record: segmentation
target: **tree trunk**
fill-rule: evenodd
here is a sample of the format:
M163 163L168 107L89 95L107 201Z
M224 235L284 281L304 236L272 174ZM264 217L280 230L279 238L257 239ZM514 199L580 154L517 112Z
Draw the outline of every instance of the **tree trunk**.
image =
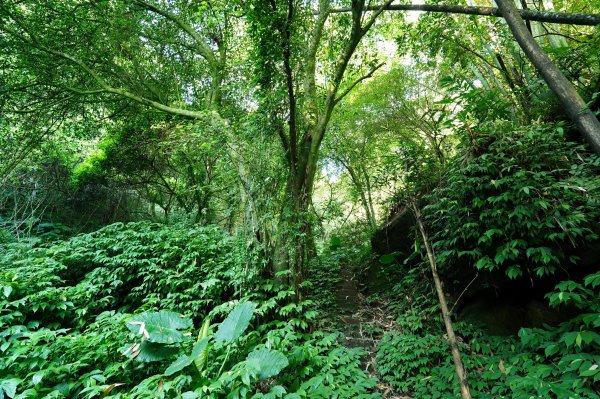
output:
M288 132L279 128L281 142L287 158L289 175L286 187L285 205L282 209L277 240L278 244L274 252L274 269L276 273L285 270L291 271L298 300L301 296L300 286L310 261L316 253L312 229L312 219L310 212L314 183L317 171L320 147L334 108L338 102L363 80L372 76L379 66L352 83L341 92L340 88L348 65L359 43L386 6L394 0L388 0L368 18L364 18L365 0L353 0L351 9L352 19L349 33L328 84L326 95L321 104L321 94L317 89L317 55L327 18L330 13L330 1L320 0L315 24L308 34L303 65L297 79L302 85L294 85L295 77L291 62L290 35L294 17L294 0L289 0L287 18L282 28L275 26L271 27L279 30L282 36L282 55L285 71L288 100ZM296 108L296 87L303 87L303 108ZM297 124L298 119L304 121L302 125ZM288 267L284 264L287 258Z
M444 322L449 342L457 376L459 381L461 396L464 399L472 399L464 367L462 362L457 340L455 335L453 326L448 309L441 281L437 271L437 267L434 253L427 234L425 230L420 211L418 205L415 200L411 200L410 205L414 215L425 246L441 308Z
M372 196L372 190L369 176L366 167L362 165L363 174L365 179L365 185L367 196L368 203L368 207L370 211L372 219L372 227L374 231L377 226L377 217Z
M367 174L365 169L359 165L359 169L362 173L365 178L365 184L367 185L366 189L363 185L361 181L361 177L357 174L356 170L351 166L349 161L347 162L341 159L339 160L348 172L355 187L360 197L360 201L363 206L368 225L373 231L376 227L376 222L375 218L374 209L372 205L372 200L370 190L368 178Z
M316 254L312 225L312 219L309 214L310 210L312 190L307 194L305 191L309 182L306 178L300 180L296 174L290 174L286 185L284 202L280 214L277 235L273 256L273 266L276 280L283 283L288 281L293 286L296 293L297 300L301 300L302 296L300 285L306 276L309 263ZM288 270L292 273L287 277L277 276L277 274Z
M534 65L551 89L559 99L567 114L591 146L596 154L600 154L600 123L594 114L587 106L573 85L543 51L530 33L518 11L511 0L495 0L498 6L515 38L528 58Z

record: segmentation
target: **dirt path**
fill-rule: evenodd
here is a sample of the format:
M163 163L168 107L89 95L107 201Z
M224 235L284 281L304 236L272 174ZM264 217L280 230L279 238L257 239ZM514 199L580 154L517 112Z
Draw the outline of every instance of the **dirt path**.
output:
M340 330L345 336L344 345L349 348L361 347L366 353L362 360L362 368L378 381L378 390L384 399L411 399L395 393L389 384L380 379L376 366L377 344L385 332L393 329L395 322L390 316L385 305L381 303L366 303L366 297L359 291L357 278L350 270L342 269L342 280L336 292L336 297L340 313L338 317L340 324Z

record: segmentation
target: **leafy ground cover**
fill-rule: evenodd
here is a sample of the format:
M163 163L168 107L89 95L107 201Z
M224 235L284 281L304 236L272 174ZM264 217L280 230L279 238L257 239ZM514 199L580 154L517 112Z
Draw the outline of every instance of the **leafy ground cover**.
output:
M392 253L378 258L351 232L341 231L322 247L302 285L303 299L285 281L289 271L268 279L263 251L213 225L142 222L111 224L90 233L75 235L64 225L41 224L37 235L18 239L5 230L0 245L0 398L290 398L449 398L459 396L458 385L428 274L422 264L422 249L416 241L413 254ZM446 273L464 256L481 272L499 271L514 280L525 273L537 278L556 273L557 268L577 268L579 259L567 256L569 246L591 242L598 238L593 222L598 216L597 159L575 144L561 143L562 131L543 126L528 133L489 134L480 140L488 149L463 164L458 159L448 168L448 179L426 198L432 205L424 207L429 226L451 226L436 229L433 239ZM473 394L479 398L597 398L600 381L600 294L600 273L591 269L585 278L562 281L545 298L550 306L568 310L574 317L558 325L521 329L516 337L496 337L477 325L457 321L458 342ZM537 147L538 157L522 157L526 148ZM372 291L368 279L375 278L380 291Z
M360 368L361 349L348 349L338 343L339 333L314 330L316 314L310 301L295 303L293 291L247 272L253 257L241 244L214 227L193 228L144 223L110 225L98 231L55 242L26 241L3 244L0 306L2 398L97 398L109 396L127 398L167 397L240 398L364 398L375 397L375 381Z

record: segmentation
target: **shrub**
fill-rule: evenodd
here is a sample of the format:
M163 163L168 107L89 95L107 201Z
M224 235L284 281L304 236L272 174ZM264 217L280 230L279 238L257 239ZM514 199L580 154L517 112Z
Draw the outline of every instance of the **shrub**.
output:
M5 398L99 398L108 396L118 398L282 398L377 398L375 381L360 368L361 350L341 347L336 333L310 332L318 316L311 301L294 302L295 292L270 280L260 279L253 264L257 256L247 251L245 245L213 226L196 227L168 226L150 223L113 224L95 232L52 243L34 240L0 244L4 255L0 259L0 387ZM231 310L237 302L253 303L252 312ZM219 328L200 328L202 322L209 319L215 324L226 318ZM229 319L242 320L241 313L255 315L245 318L246 331ZM192 366L206 350L207 357L203 367ZM138 362L142 344L145 362ZM278 374L288 364L291 372ZM194 338L203 330L199 344Z
M471 144L478 155L464 165L458 160L448 169L447 184L435 190L429 199L430 204L425 210L432 230L439 264L447 270L461 258L484 270L502 269L512 279L523 275L540 276L551 274L561 265L577 262L576 258L568 256L568 249L597 239L596 222L600 217L600 158L591 154L581 145L565 141L562 128L542 125L530 127L526 130L509 126L494 126L494 130L481 135Z
M482 330L462 322L455 325L461 344L462 357L473 396L479 398L530 398L534 397L581 398L597 398L600 379L600 335L596 332L600 326L600 272L587 276L583 283L568 281L560 283L548 297L552 306L576 306L582 313L558 326L533 329L521 329L518 337L499 337L486 335ZM380 375L395 388L418 398L442 398L459 396L458 385L447 342L442 334L426 333L405 330L386 334L378 345L377 362Z

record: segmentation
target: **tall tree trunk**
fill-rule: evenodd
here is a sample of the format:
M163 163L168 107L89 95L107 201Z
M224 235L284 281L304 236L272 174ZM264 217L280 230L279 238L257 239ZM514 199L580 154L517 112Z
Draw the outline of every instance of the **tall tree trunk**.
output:
M316 253L310 210L312 194L312 187L307 192L310 181L306 175L302 176L290 173L286 185L284 201L280 215L276 241L273 256L273 266L277 281L291 283L296 292L297 300L302 298L300 285L306 276L309 263ZM288 270L291 272L289 276L284 278L277 276L277 274Z
M367 169L364 165L361 165L361 169L362 169L365 180L365 187L367 195L368 205L372 219L372 227L374 230L377 226L377 216L374 205L372 194L372 190L369 175Z
M588 107L572 84L539 46L525 24L521 16L511 0L496 0L498 7L517 41L526 55L540 73L548 85L559 99L564 109L581 133L592 147L595 153L600 155L600 123L594 114Z
M365 18L365 0L353 0L351 9L352 19L349 32L329 80L325 99L317 88L317 55L330 9L330 0L319 0L317 17L312 28L308 34L302 66L296 76L292 65L290 36L293 26L295 1L287 0L287 19L280 26L272 26L272 29L278 29L282 37L282 54L287 89L288 131L279 128L281 143L286 154L289 177L286 186L285 204L281 215L276 248L274 252L274 271L291 270L297 298L300 298L300 284L305 276L309 262L316 252L314 243L310 210L315 179L317 171L320 147L334 108L338 102L350 92L357 84L373 75L383 64L376 67L341 90L341 85L351 58L361 40L387 5L394 0L388 0L367 18ZM303 108L296 108L296 87L303 87ZM298 125L297 120L302 120L304 124ZM303 83L296 86L295 81Z
M355 187L360 197L360 201L363 206L368 225L372 229L376 229L376 224L374 210L370 190L368 176L365 169L360 164L358 168L365 179L366 188L364 187L361 181L361 177L353 167L351 166L349 161L338 158L338 159L348 172Z
M411 199L409 205L414 215L425 246L437 293L441 308L443 318L449 342L457 376L459 381L461 396L464 399L472 399L460 353L449 311L447 305L441 281L437 270L437 266L434 253L424 226L420 210L416 200Z

